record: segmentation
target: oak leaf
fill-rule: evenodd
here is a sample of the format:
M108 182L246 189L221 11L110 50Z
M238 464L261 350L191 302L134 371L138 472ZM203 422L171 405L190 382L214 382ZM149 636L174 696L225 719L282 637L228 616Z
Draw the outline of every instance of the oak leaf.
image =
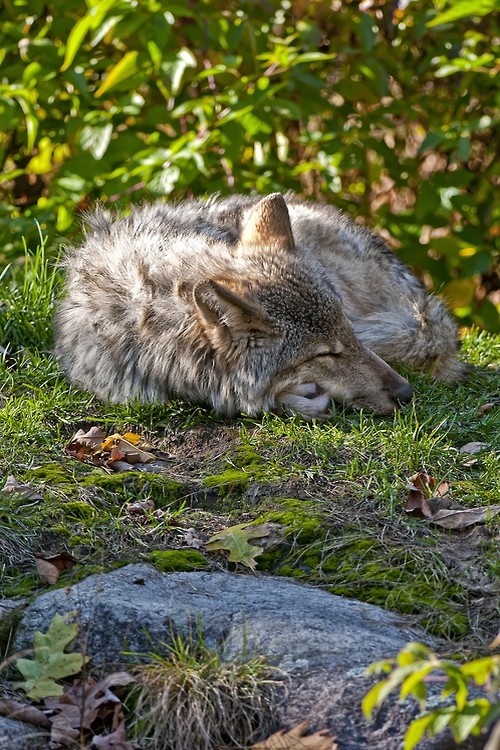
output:
M337 744L328 730L321 730L311 735L306 736L309 726L309 722L305 721L288 731L280 730L262 742L252 745L251 750L337 750Z
M263 548L253 544L249 543L249 539L258 539L269 535L269 529L265 524L253 526L243 523L244 524L235 525L213 535L208 541L206 545L206 551L219 550L225 550L229 551L228 561L232 562L241 563L254 570L256 566L255 558L263 552Z
M64 615L55 614L52 619L46 633L35 632L34 639L34 659L20 658L16 660L16 667L26 680L17 683L16 687L21 689L33 700L37 701L47 697L63 695L63 687L55 681L79 673L89 658L79 653L65 653L65 649L75 638L78 632L78 625L66 621L76 615L76 609Z

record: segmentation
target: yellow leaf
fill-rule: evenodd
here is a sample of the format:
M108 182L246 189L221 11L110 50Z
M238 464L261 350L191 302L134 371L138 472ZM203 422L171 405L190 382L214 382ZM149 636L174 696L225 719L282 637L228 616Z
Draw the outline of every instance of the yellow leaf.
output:
M130 76L137 72L137 63L138 51L131 51L126 53L122 59L110 70L106 78L95 94L97 98Z

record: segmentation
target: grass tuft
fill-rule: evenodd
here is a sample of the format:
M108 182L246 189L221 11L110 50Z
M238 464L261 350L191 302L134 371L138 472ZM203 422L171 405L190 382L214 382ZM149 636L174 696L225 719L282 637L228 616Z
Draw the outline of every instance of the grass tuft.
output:
M272 668L260 657L241 658L225 660L217 649L206 646L199 627L195 637L174 636L172 645L167 645L168 656L153 655L150 663L137 666L135 672L139 685L134 697L135 733L145 750L211 750L215 747L243 748L269 735L276 728L274 715L281 683L272 678Z

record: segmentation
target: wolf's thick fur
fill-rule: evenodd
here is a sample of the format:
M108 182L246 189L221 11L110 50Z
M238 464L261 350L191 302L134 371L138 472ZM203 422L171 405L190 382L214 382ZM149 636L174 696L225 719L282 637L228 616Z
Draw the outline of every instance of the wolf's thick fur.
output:
M71 382L117 402L133 398L156 401L178 396L211 404L218 412L230 415L243 411L251 414L286 406L308 418L325 415L331 399L385 414L412 397L412 387L383 360L432 369L437 377L454 378L462 372L456 360L457 332L451 317L439 300L431 295L382 242L334 209L275 194L262 199L249 199L239 196L218 200L185 202L174 205L159 203L138 209L129 217L114 220L100 210L89 218L91 230L83 246L68 254L66 292L56 316L56 353Z

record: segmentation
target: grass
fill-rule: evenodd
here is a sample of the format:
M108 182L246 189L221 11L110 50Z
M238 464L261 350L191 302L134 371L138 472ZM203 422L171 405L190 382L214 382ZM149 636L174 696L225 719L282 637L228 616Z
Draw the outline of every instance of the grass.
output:
M258 558L258 569L272 574L289 575L347 596L352 596L398 611L427 626L433 633L463 643L485 645L497 626L495 587L500 567L494 522L452 533L404 513L405 486L418 469L450 484L452 496L465 507L496 505L500 500L498 374L500 337L474 331L463 332L464 357L481 371L462 384L447 385L410 373L417 394L413 403L388 419L338 408L330 421L308 424L299 419L265 415L259 420L242 417L231 421L220 419L211 410L178 401L163 405L131 404L124 406L103 405L90 395L70 388L51 356L51 322L60 273L47 261L43 247L21 265L5 270L1 278L0 333L0 488L7 474L34 485L45 499L27 500L16 494L0 497L0 549L2 571L0 595L29 595L44 588L34 572L33 555L69 549L82 563L61 577L63 585L95 571L138 560L162 559L168 569L189 569L189 556L173 554L166 560L151 553L183 551L186 530L193 527L203 542L225 525L254 521L278 523L284 541ZM63 448L77 429L95 424L113 433L128 427L175 456L167 475L110 475L68 457ZM150 497L164 514L160 517L132 518L126 509L129 502ZM206 553L202 547L192 569L230 567L220 554ZM487 445L477 457L459 452L462 446L475 440ZM481 415L477 407L495 400L497 407ZM191 440L196 448L188 454L185 441ZM229 444L216 442L228 433ZM206 452L207 439L216 449Z
M262 658L243 655L239 658L225 659L217 649L211 648L204 642L199 625L197 632L186 638L173 635L171 644L162 644L168 655L153 654L148 663L136 666L134 674L139 685L132 697L133 714L140 717L133 728L145 750L210 750L215 747L244 748L267 736L276 729L275 708L281 684L272 677L273 672Z

